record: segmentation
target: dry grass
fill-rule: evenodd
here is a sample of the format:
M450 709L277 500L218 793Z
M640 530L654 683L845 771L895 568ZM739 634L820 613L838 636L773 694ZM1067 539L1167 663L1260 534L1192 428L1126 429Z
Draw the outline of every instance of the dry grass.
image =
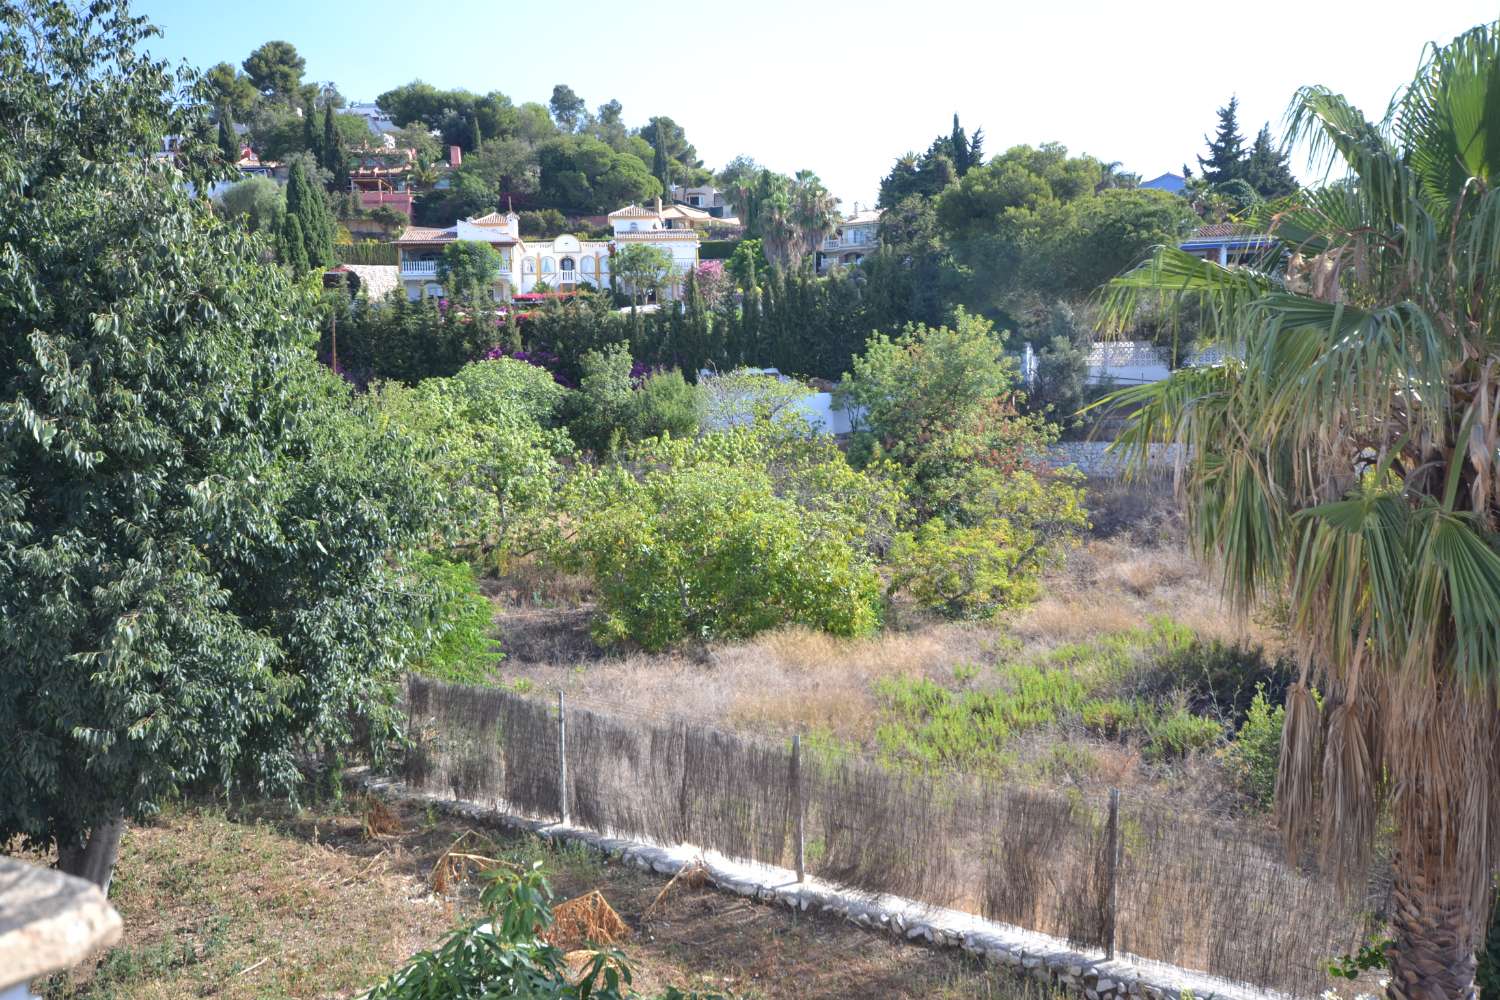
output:
M166 1000L186 997L259 998L353 997L391 972L415 950L433 945L456 923L477 916L473 885L446 899L430 894L425 880L438 858L467 828L402 803L392 807L403 831L382 843L365 838L360 813L333 809L291 813L279 807L255 807L230 816L220 811L177 811L126 832L113 898L126 924L120 946L50 986L48 1000ZM575 850L563 851L480 828L476 847L513 865L542 861L560 898L600 891L632 933L625 944L641 995L652 996L669 986L721 992L746 1000L794 1000L851 996L1048 1000L1048 994L954 955L903 945L837 921L786 912L702 887L678 883L646 926L640 917L662 890L661 878Z

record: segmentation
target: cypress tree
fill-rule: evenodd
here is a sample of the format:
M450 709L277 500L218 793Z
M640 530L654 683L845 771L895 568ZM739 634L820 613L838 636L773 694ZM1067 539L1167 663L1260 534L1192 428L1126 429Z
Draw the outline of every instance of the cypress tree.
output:
M1214 138L1207 139L1209 156L1197 158L1204 178L1211 184L1219 184L1232 180L1245 178L1245 159L1244 140L1239 131L1237 120L1237 98L1232 96L1228 104L1218 110L1219 123Z
M964 175L972 164L970 158L970 146L964 130L960 124L959 117L956 112L953 117L953 124L949 142L950 146L950 156L959 175Z
M302 113L302 138L305 151L313 154L314 158L321 162L322 156L314 129L312 119L314 113L313 106L309 102Z
M289 211L284 217L279 247L279 255L282 263L288 267L295 275L300 276L309 270L309 263L305 245L305 236L298 215Z
M341 192L350 190L350 179L347 158L341 133L337 130L332 104L325 105L322 148L323 158L321 165L332 174L330 183L332 190Z
M1252 145L1245 167L1245 180L1264 198L1270 199L1282 197L1297 192L1298 184L1290 169L1286 150L1277 148L1272 139L1268 125L1263 125Z
M325 267L333 262L332 233L332 222L323 192L310 181L307 175L303 158L293 159L286 191L286 215L298 217L307 269Z
M653 166L652 171L661 184L664 196L670 197L671 189L669 171L669 163L666 153L666 143L663 125L658 118L655 128L655 136Z
M218 146L225 159L226 163L232 165L237 163L240 157L240 148L226 114L221 110L218 115Z
M970 139L968 154L968 165L972 167L983 166L983 152L984 134L982 128L978 128Z
M472 147L471 151L476 152L482 147L483 137L479 121L476 113L471 113L469 122L472 141Z

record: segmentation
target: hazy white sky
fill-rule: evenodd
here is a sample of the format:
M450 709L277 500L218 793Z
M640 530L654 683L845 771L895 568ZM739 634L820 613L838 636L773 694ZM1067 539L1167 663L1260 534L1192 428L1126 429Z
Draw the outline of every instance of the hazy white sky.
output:
M205 67L221 60L238 63L263 40L290 40L306 58L308 79L333 80L349 99L366 100L410 79L545 102L555 82L570 84L592 107L615 97L633 126L658 113L677 119L711 168L743 152L782 172L811 167L851 211L855 202L870 203L894 157L948 130L955 110L969 131L982 126L991 155L1013 144L1058 141L1150 177L1195 161L1220 105L1237 94L1247 138L1266 120L1276 130L1295 87L1318 82L1343 92L1374 118L1383 113L1394 90L1412 76L1425 45L1497 16L1495 5L1475 0L1330 0L1276 3L1128 3L1081 0L940 4L911 0L760 0L729 3L644 0L479 0L322 2L318 0L260 0L235 6L191 0L139 0L135 8L164 29L152 52Z

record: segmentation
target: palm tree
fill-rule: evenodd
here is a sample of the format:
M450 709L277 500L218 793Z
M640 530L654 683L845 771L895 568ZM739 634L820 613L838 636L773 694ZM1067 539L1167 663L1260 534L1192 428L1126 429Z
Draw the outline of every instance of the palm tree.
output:
M1500 28L1489 24L1429 50L1417 76L1377 126L1328 88L1303 88L1289 109L1289 132L1344 177L1261 220L1275 243L1258 267L1222 267L1167 247L1112 284L1106 295L1108 321L1117 326L1148 302L1201 311L1230 360L1116 394L1114 402L1135 408L1118 443L1139 466L1154 442L1182 443L1180 476L1195 545L1222 566L1225 591L1241 606L1284 597L1306 667L1287 700L1276 808L1290 851L1318 830L1326 862L1347 875L1359 871L1386 808L1395 828L1390 997L1406 1000L1474 996L1474 950L1482 935L1500 824L1500 461L1500 295L1490 296L1500 277L1500 107Z
M825 238L837 230L839 219L838 211L839 199L833 196L823 185L820 179L812 170L802 170L795 175L791 190L792 220L795 226L800 243L796 264L807 255L813 253Z

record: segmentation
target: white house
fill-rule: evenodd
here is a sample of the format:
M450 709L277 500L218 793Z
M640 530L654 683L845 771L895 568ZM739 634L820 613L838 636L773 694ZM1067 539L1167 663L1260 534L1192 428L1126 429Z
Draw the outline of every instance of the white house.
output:
M700 238L674 206L664 212L659 202L653 207L629 205L608 215L614 232L610 240L581 240L567 233L548 240L526 239L519 234L519 218L513 211L462 220L447 228L408 227L395 242L399 252L400 282L410 300L444 295L438 276L438 261L446 245L469 240L489 243L501 256L493 293L497 301L509 301L516 295L544 291L573 291L583 286L609 288L611 257L620 246L642 242L667 251L672 257L674 278L661 295L675 300L682 292L683 278L698 262Z
M859 210L857 204L855 213L841 221L835 233L827 237L818 249L815 260L817 273L824 274L833 268L848 266L858 263L879 246L879 227L882 211L877 209Z

